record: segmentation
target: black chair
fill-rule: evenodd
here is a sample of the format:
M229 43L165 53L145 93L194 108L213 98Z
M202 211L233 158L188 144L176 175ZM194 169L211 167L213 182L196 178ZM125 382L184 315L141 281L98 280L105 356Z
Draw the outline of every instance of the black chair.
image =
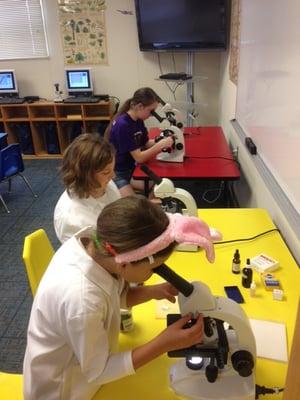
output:
M11 182L12 178L16 176L20 176L23 180L31 192L34 197L38 197L33 191L30 184L26 178L22 173L24 170L24 165L21 153L20 144L11 144L6 147L0 150L0 184L4 181L8 180L9 186L9 192L11 192ZM10 212L1 194L0 195L0 199L7 213L11 213Z

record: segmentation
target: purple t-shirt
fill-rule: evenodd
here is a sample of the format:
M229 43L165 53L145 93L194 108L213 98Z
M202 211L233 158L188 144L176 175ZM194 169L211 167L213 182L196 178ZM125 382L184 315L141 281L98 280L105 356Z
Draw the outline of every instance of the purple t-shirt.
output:
M126 112L117 118L114 122L111 129L110 136L110 141L114 146L116 150L116 154L115 171L123 171L135 168L135 161L130 152L137 149L141 148L145 146L149 139L147 130L142 120L133 120Z

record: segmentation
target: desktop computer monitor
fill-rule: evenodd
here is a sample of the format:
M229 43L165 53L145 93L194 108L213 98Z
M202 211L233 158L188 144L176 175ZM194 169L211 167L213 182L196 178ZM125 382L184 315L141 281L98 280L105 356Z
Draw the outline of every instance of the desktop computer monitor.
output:
M91 71L88 67L83 69L65 69L66 75L66 85L69 96L89 96L93 95L93 88Z
M0 97L15 96L19 95L18 94L18 89L17 84L16 75L14 70L0 70Z

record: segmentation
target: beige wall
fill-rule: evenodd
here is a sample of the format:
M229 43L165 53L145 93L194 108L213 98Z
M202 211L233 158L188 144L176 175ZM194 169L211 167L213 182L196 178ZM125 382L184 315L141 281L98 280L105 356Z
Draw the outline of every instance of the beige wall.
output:
M115 95L123 101L132 95L137 88L144 86L152 86L165 101L175 102L173 96L164 83L156 80L160 73L157 57L157 53L139 51L134 5L134 0L106 0L107 6L106 17L108 52L108 65L92 65L95 93ZM62 47L58 22L57 0L44 0L50 55L48 59L34 60L0 61L0 68L15 68L17 76L20 96L35 95L49 99L54 99L54 83L58 82L64 90L64 62L62 54ZM213 125L217 123L218 113L220 62L221 56L217 53L199 53L195 55L194 71L197 76L207 76L205 80L198 79L195 83L195 102L207 105L198 107L200 112L199 117L195 123L200 124ZM161 53L160 55L163 72L173 72L172 53ZM175 108L185 109L186 95L186 86L182 85L176 92L178 103ZM175 53L175 59L177 72L186 71L186 53ZM116 10L132 11L134 15L124 15Z
M285 239L287 244L297 260L300 264L300 246L299 241L288 223L284 214L276 202L264 183L243 144L235 132L230 122L235 116L236 92L236 87L229 79L229 53L222 55L220 71L221 80L220 89L220 117L219 122L233 148L239 147L238 158L242 167L242 179L235 184L236 193L241 207L258 207L267 209L276 225L279 227Z

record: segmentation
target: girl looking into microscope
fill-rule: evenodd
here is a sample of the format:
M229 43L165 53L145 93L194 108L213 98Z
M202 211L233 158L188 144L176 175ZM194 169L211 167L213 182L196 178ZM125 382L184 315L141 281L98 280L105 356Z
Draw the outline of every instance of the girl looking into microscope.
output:
M144 191L144 183L133 179L132 176L136 163L144 163L159 153L165 148L171 147L174 140L170 137L165 138L156 143L148 137L148 133L144 123L151 115L151 111L155 110L160 100L156 93L149 87L145 87L137 90L130 99L125 102L105 132L105 136L114 146L116 150L115 176L114 180L123 197L133 195L135 195L135 190Z
M197 316L194 326L184 329L192 314L185 315L147 342L122 352L118 352L118 339L120 324L120 308L128 308L155 299L167 299L174 303L177 290L168 282L156 285L129 287L128 282L140 283L149 279L156 268L166 261L178 243L192 242L205 248L208 260L212 262L214 258L213 239L208 226L197 218L174 214L167 215L159 206L144 198L126 197L109 204L102 211L98 218L96 231L91 227L84 228L63 244L54 255L40 283L33 302L27 336L27 346L24 361L24 400L50 399L71 400L82 399L89 400L103 384L134 374L136 370L166 352L191 346L202 341L204 328L202 315Z

